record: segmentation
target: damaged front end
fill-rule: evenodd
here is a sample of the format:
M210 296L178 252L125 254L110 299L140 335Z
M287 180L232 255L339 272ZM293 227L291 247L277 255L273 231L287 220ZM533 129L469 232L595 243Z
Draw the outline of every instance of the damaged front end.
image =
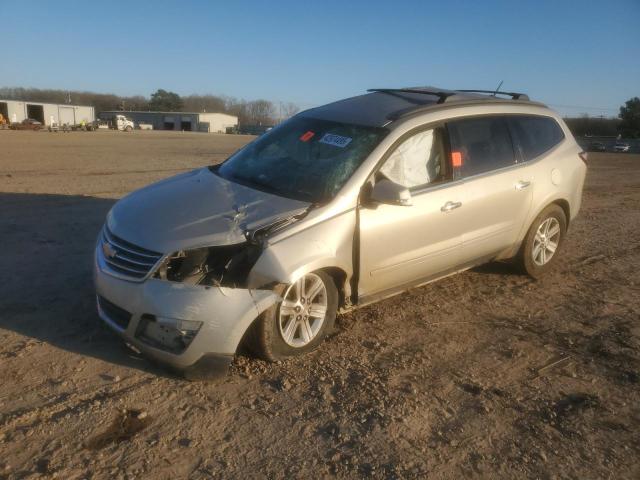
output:
M280 298L272 292L276 284L272 283L250 288L248 284L249 274L265 248L267 236L298 220L302 214L275 220L266 226L245 231L245 242L235 244L204 247L178 251L165 257L155 270L151 276L152 280L171 284L182 290L188 289L195 295L200 288L205 296L206 291L213 288L229 302L234 301L235 295L244 291L253 302L257 313L265 309L265 293L272 297L271 304ZM135 331L136 339L154 348L176 355L183 355L203 327L203 322L200 318L187 320L183 315L157 315L146 313L141 316ZM191 310L198 309L198 304L186 305ZM215 311L210 313L212 320L216 315ZM221 304L219 310L225 309Z
M189 250L182 250L168 256L155 272L154 278L191 285L217 286L221 287L238 288L246 288L246 280L251 269L257 260L262 251L261 245L246 242L241 244L200 248Z
M234 288L248 288L247 282L249 273L259 258L264 249L266 237L303 218L308 209L298 214L274 220L267 225L251 229L247 227L244 234L246 241L237 244L203 247L179 251L167 256L155 271L153 278L192 285L212 286Z
M283 277L267 274L254 278L253 271L271 248L269 238L307 215L312 207L309 203L272 195L227 181L205 168L134 192L118 202L109 213L95 248L94 277L99 316L130 345L150 357L184 371L213 363L228 364L247 330L257 317L281 299L274 289Z

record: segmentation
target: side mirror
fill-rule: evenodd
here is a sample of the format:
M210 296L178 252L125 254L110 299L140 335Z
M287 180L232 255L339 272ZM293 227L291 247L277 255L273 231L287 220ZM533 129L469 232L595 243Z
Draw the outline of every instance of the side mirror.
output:
M412 206L410 191L407 188L403 186L386 179L384 179L376 182L371 192L369 199L374 202L384 204L403 206Z

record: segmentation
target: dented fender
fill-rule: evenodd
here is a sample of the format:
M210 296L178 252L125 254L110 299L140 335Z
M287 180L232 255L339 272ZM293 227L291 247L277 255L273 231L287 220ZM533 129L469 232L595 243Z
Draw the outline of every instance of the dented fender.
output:
M353 240L355 225L355 212L352 210L321 221L308 228L295 232L288 236L277 238L272 242L267 242L262 253L249 273L247 284L248 288L262 288L267 285L276 283L283 284L290 284L306 273L325 268L338 268L346 273L347 280L353 275Z

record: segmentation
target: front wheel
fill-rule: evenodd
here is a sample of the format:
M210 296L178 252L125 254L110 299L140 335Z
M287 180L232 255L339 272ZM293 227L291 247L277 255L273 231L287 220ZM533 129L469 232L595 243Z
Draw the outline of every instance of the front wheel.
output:
M519 262L522 270L534 278L539 278L550 270L558 259L558 255L566 234L567 224L566 216L562 208L557 205L550 205L539 214L533 222L525 238L519 254Z
M270 362L309 352L317 348L327 334L333 329L338 305L338 292L332 277L322 271L305 274L295 282L281 289L282 301L265 311L255 322L250 333L249 348L258 356Z
M126 132L131 132L133 130L131 126L127 126L125 129Z

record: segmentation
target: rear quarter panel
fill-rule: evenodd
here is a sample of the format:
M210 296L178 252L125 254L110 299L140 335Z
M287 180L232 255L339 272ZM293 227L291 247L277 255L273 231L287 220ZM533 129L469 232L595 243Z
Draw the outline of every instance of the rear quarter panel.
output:
M533 201L531 209L520 238L522 240L532 222L542 210L552 203L557 202L567 202L569 206L569 220L574 220L580 209L584 181L586 174L586 166L579 156L581 150L569 132L566 138L562 143L539 158L531 162L530 168L533 181Z

